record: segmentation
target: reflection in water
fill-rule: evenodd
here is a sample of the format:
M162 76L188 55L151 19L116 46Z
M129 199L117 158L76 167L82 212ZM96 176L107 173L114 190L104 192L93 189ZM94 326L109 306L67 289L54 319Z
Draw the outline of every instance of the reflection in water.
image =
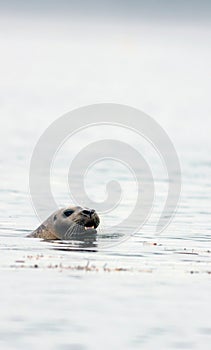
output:
M72 234L71 239L69 240L52 240L42 239L41 242L53 243L52 249L66 251L86 251L84 250L95 252L99 251L102 248L119 244L119 240L123 239L124 238L124 234L113 233L114 234L107 234L102 232L94 234L93 233L89 234L87 230L87 232L83 234L82 233L78 234Z
M58 240L50 241L50 242L54 243L52 249L56 250L67 251L84 251L88 250L89 251L96 252L98 247L97 240L97 234L90 234L87 233L83 234L73 234L71 240L66 241ZM49 241L48 239L47 242L49 242Z
M110 234L102 233L102 232L99 234L87 234L89 233L81 234L76 234L72 235L70 240L46 240L44 239L40 241L42 242L53 243L52 249L66 251L90 251L95 252L99 251L106 246L106 247L118 245L120 240L124 238L124 234L117 234L119 233Z

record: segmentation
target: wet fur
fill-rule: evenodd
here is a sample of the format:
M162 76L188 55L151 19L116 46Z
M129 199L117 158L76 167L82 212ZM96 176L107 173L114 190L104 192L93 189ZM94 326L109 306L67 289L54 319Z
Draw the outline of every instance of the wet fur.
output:
M82 214L83 208L79 207L70 207L61 209L54 213L46 220L35 230L30 234L29 233L28 237L41 238L47 240L69 240L76 236L85 237L91 235L96 235L97 231L94 229L85 230L84 225L83 227L84 222L89 221L89 218L84 218ZM95 223L96 228L98 226L100 221L98 215L94 213L91 220ZM69 210L74 210L74 213L68 217L63 214Z

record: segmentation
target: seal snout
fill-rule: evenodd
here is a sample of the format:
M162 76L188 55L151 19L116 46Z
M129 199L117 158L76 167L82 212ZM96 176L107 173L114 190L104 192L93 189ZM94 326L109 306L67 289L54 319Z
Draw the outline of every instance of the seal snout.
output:
M92 229L96 229L99 224L99 218L97 214L94 209L90 209L86 208L86 209L81 210L80 215L81 215L81 219L78 223L84 226L85 230Z
M90 209L86 207L82 207L76 206L78 207L72 207L66 208L63 212L63 217L65 218L65 222L67 219L70 225L71 222L82 226L85 230L90 229L95 229L99 226L100 220L98 215L94 209Z

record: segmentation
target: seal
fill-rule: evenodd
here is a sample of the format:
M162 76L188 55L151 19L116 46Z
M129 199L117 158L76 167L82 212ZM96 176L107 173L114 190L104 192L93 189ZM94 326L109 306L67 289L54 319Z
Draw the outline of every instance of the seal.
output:
M74 237L86 237L89 235L96 235L97 231L96 229L100 222L99 216L94 209L84 208L77 206L71 206L69 207L60 209L54 213L49 217L35 230L30 234L26 237L42 238L46 240L70 240Z

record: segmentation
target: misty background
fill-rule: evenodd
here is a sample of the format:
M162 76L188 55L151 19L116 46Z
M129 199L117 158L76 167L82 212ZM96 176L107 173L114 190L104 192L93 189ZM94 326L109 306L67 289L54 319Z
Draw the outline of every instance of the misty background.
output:
M75 108L93 103L110 102L124 104L140 109L155 119L166 131L177 149L183 173L188 161L193 164L192 170L197 178L205 175L198 166L202 161L206 165L210 160L210 130L211 126L210 109L210 65L211 57L210 40L211 34L210 15L211 5L209 1L114 1L31 1L0 1L0 92L1 124L0 131L2 167L1 174L3 187L24 190L28 202L28 174L31 154L40 135L56 118ZM206 167L206 179L210 178L210 167Z

